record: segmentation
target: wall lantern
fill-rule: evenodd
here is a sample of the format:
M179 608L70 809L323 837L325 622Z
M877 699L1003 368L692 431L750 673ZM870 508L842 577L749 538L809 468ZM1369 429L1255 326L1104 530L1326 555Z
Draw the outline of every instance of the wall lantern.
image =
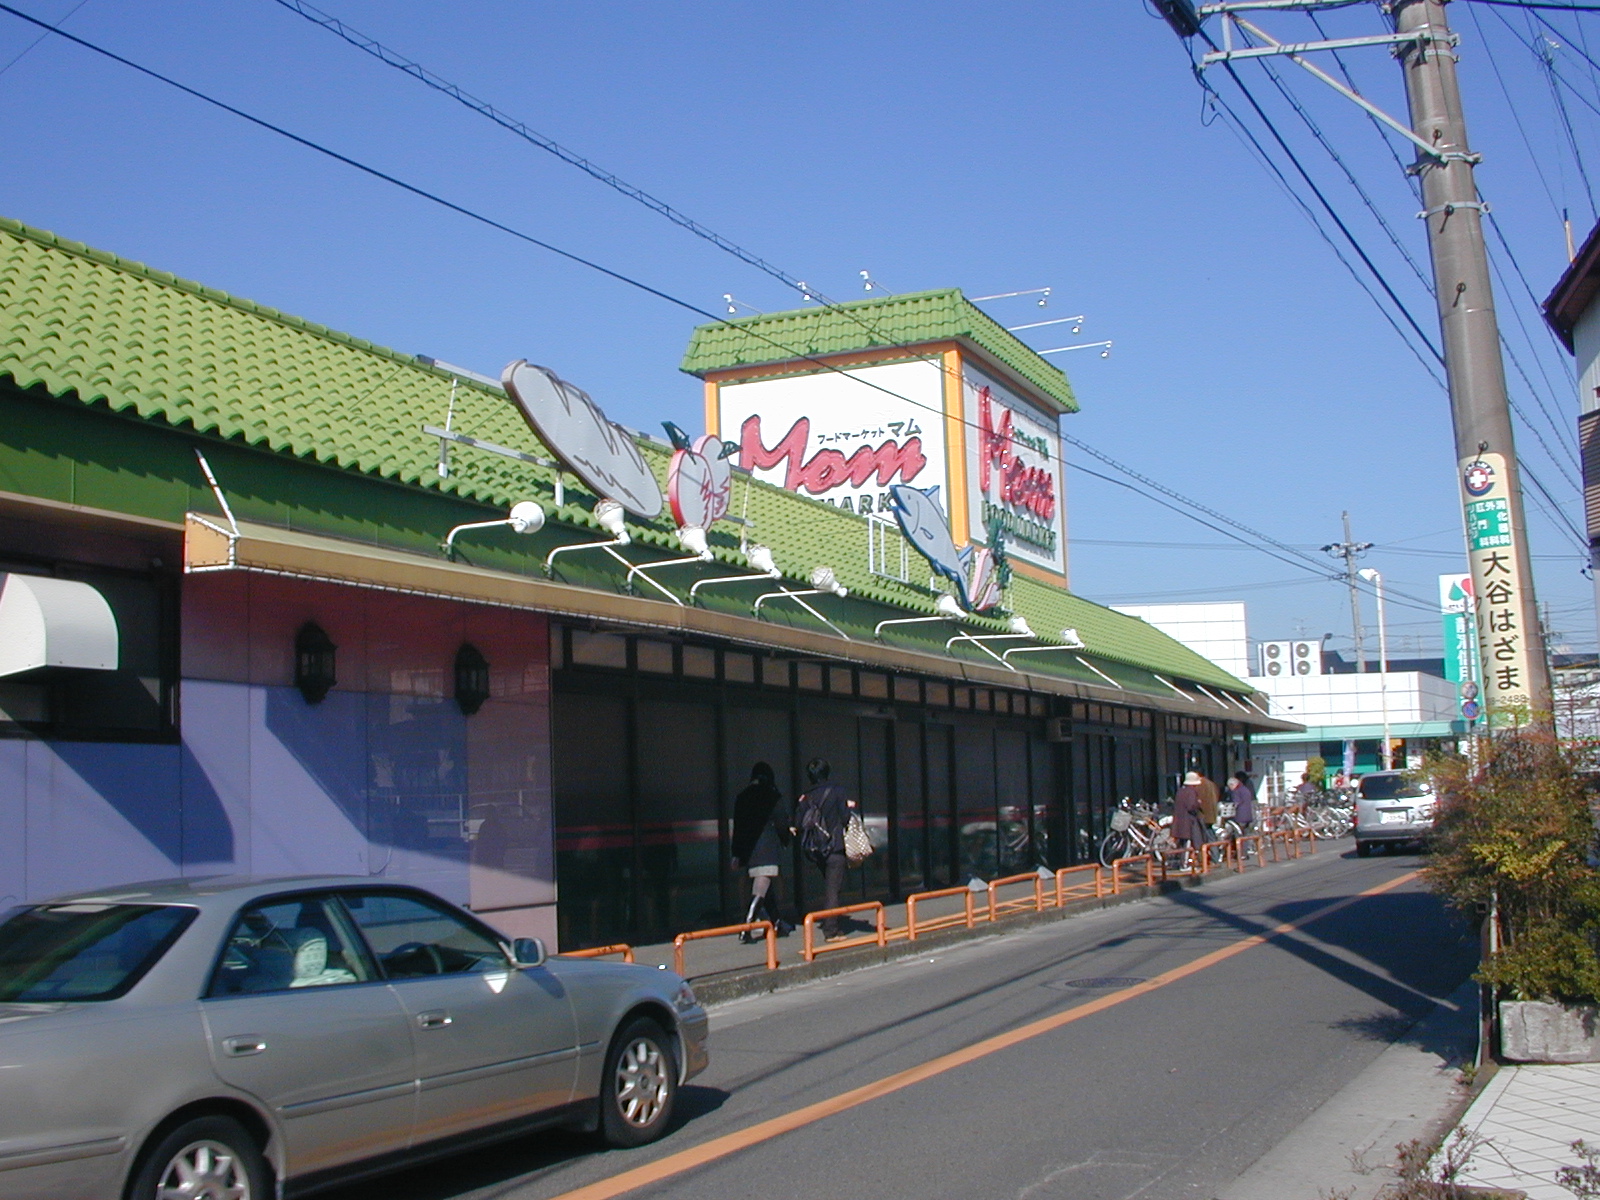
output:
M336 646L321 627L313 622L307 622L300 629L295 638L294 684L309 705L320 703L337 681L336 670Z
M454 692L456 701L465 717L476 713L490 696L490 674L488 662L477 648L469 643L463 643L456 654L454 664Z

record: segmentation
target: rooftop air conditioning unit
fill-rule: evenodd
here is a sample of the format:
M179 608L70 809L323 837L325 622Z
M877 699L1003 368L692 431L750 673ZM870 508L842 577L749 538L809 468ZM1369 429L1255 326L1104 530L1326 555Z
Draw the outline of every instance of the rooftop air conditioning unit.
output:
M1320 642L1298 640L1289 643L1290 651L1289 659L1292 666L1292 673L1297 676L1319 676L1323 674Z
M1293 674L1292 661L1292 648L1294 643L1286 641L1263 642L1259 648L1261 676L1271 678L1285 677Z

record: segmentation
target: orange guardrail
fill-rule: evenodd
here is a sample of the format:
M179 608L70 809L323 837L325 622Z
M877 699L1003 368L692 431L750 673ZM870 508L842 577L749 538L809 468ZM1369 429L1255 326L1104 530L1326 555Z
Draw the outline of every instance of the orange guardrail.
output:
M1111 891L1113 895L1120 894L1124 881L1123 877L1124 869L1132 864L1143 864L1142 877L1127 881L1131 886L1154 885L1155 859L1149 854L1116 859L1109 869L1111 877Z
M803 939L802 956L806 962L812 962L819 953L871 944L882 947L887 944L884 905L879 900L861 903L807 913L803 922ZM821 948L815 944L816 924L823 920L865 911L874 911L876 928L873 934L826 943Z
M772 970L777 968L776 929L771 921L762 920L752 922L681 933L675 937L673 945L674 969L680 976L685 976L685 962L684 947L687 942L722 936L727 936L759 931L764 932L767 969Z
M615 955L621 955L624 962L634 963L634 952L632 946L627 944L615 944L576 950L562 951L556 956L576 958L600 958Z
M975 919L973 893L968 885L958 886L913 894L906 898L907 932L908 940L915 941L920 934L962 925L970 929L974 927ZM918 903L960 895L965 897L963 912L942 915L918 921L917 916Z
M1243 872L1246 861L1253 857L1257 868L1265 865L1262 834L1244 834L1234 841L1235 868Z
M989 881L987 886L988 904L988 920L993 923L1002 915L1029 910L1042 913L1044 905L1043 878L1035 871L1001 878ZM1026 882L1032 883L1032 895L1024 898L998 901L997 896L998 889Z
M1098 862L1085 865L1058 869L1055 874L1055 907L1064 907L1069 900L1098 899L1104 895L1105 883L1103 869ZM1088 881L1069 884L1065 883L1068 875L1089 873L1091 877Z

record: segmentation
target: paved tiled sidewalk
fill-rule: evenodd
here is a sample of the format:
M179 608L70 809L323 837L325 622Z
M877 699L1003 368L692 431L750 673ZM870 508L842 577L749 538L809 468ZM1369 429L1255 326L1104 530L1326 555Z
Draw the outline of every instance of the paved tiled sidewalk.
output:
M1462 1181L1473 1185L1520 1189L1533 1200L1572 1200L1572 1193L1553 1182L1557 1168L1579 1163L1569 1144L1582 1137L1592 1146L1600 1145L1600 1064L1506 1066L1502 1068L1468 1109L1459 1126L1488 1140L1474 1156Z

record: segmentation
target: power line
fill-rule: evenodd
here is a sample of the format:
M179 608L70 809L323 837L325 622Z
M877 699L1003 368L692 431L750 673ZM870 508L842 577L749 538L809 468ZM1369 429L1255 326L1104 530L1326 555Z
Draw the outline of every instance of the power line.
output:
M458 214L536 246L721 325L734 326L717 315L623 273L563 249L256 116L85 39L66 32L2 2L0 10L53 33L73 43L316 152ZM1108 465L1198 511L1204 512L1267 544L1293 555L1310 559L1297 550L1138 473L1107 454L1070 435L1062 434L1062 438ZM848 370L787 346L756 329L736 326L788 355L840 374L904 402L944 416L942 408L920 403L875 383L850 374ZM1138 488L1119 480L1110 480L1137 492ZM1258 547L1263 552L1279 558L1275 552ZM1165 500L1156 501L1172 508ZM1218 529L1228 537L1236 536ZM1191 515L1189 509L1177 509Z

